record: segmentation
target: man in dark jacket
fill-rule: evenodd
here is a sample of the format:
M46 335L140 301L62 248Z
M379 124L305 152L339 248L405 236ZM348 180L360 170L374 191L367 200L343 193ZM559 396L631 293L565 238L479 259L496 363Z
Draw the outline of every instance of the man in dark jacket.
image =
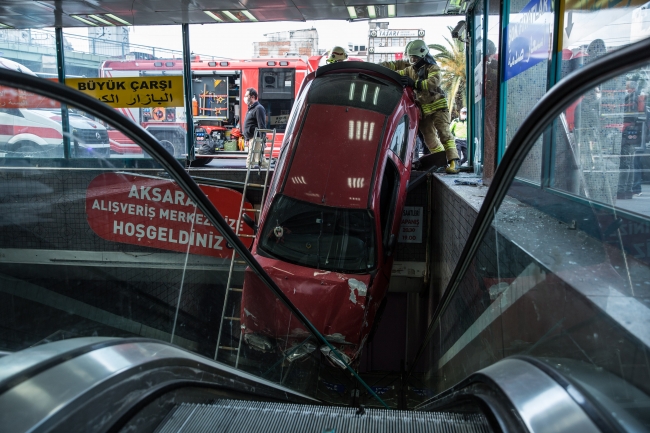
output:
M257 90L253 88L247 88L244 97L244 102L248 105L248 110L244 121L243 134L249 149L246 163L246 167L260 165L260 154L262 153L264 144L261 140L258 142L253 142L254 134L256 129L266 129L266 113L264 107L259 103ZM266 160L262 157L262 165L267 164Z

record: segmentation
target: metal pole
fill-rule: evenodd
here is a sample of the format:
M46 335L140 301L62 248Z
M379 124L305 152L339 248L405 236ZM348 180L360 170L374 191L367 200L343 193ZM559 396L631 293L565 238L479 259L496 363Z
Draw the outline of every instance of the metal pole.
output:
M65 60L62 28L58 26L55 30L55 34L57 58L57 67L58 79L60 83L65 84ZM70 136L69 117L67 105L61 103L61 109L63 145L63 152L65 160L70 158Z
M474 57L474 47L475 43L474 36L474 29L473 8L466 13L466 26L467 30L466 35L466 76L467 102L468 115L467 119L468 127L468 134L467 141L469 157L468 162L469 166L474 167L474 111L474 81L473 77Z
M189 26L188 24L182 24L183 54L184 79L185 95L185 105L187 132L186 139L187 160L191 161L195 160L194 149L194 129L192 107L192 96L193 92L192 87L191 60Z

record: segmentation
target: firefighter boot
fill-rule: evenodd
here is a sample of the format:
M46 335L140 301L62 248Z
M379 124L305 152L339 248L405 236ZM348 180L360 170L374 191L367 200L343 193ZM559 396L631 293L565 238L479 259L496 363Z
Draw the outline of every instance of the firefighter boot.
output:
M459 171L460 164L458 159L452 159L449 163L449 164L446 168L446 173L451 174L457 174Z

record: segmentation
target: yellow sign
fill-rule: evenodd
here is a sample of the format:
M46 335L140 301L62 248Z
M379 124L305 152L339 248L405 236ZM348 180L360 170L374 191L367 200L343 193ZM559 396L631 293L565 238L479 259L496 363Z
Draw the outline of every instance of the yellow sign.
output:
M184 107L183 76L153 76L145 77L85 78L66 79L66 85L70 86L115 108L160 107Z
M634 7L640 6L647 2L647 0L565 0L565 10L582 10L593 11L617 8Z

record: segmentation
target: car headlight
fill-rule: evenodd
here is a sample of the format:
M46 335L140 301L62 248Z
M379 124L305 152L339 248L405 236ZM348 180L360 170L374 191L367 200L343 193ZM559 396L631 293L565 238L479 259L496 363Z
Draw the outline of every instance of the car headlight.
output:
M333 363L337 366L345 370L350 363L350 358L339 350L338 354L343 360L343 361L331 350L329 346L324 345L320 347L321 352Z
M250 333L246 333L248 334L244 334L244 341L252 348L259 351L266 352L271 350L272 346L271 341L267 338L261 335Z
M310 343L305 343L298 345L294 346L285 352L285 356L288 362L292 362L296 360L304 357L315 351L316 346Z

